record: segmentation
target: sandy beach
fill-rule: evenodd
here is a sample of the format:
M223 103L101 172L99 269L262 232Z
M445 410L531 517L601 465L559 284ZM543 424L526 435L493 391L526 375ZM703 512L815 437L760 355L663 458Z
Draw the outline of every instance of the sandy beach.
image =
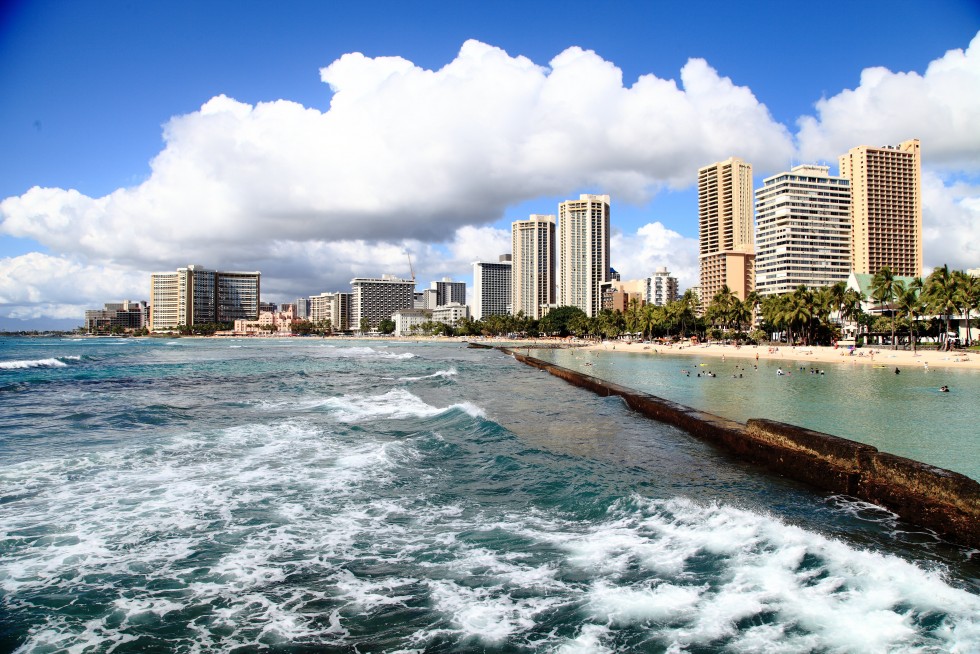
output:
M848 349L822 346L781 346L777 347L746 345L701 344L697 345L681 344L664 345L651 343L614 341L607 341L587 346L588 350L617 351L651 354L670 354L756 360L773 360L802 365L825 363L846 363L854 365L868 365L896 367L901 370L919 367L944 367L968 369L980 369L980 356L960 351L944 352L933 350L895 350L865 347L856 349L852 355Z

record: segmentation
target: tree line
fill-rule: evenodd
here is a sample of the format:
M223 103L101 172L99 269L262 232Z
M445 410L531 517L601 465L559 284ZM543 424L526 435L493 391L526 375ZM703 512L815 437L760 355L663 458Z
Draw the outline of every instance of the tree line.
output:
M961 271L952 271L944 264L925 277L917 277L907 284L885 266L872 277L869 297L841 282L825 287L812 288L802 285L788 294L761 296L753 291L742 301L725 286L713 297L705 312L715 333L720 329L732 334L735 340L779 340L807 345L827 345L839 340L844 323L856 324L858 338L872 334L890 332L892 348L898 348L897 335L903 332L914 350L920 337L929 336L949 348L952 316L963 315L966 321L967 342L970 346L970 317L980 303L980 280ZM862 305L869 300L878 307L877 315L865 312ZM759 326L747 335L744 330L753 324Z

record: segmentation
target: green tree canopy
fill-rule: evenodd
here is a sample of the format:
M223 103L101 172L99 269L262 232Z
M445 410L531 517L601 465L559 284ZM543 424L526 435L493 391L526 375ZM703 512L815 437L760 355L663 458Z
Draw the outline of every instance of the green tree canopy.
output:
M570 325L576 317L587 318L587 315L580 308L572 306L562 306L552 310L539 321L539 329L542 333L561 336L567 336L572 332Z

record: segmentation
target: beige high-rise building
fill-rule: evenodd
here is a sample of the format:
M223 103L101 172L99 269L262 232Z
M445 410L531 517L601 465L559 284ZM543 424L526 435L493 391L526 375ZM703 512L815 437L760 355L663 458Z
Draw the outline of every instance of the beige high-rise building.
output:
M701 305L702 310L709 304L716 293L725 285L743 301L754 288L755 274L754 263L752 165L736 157L732 157L727 160L702 167L698 174Z
M921 164L919 139L910 139L893 146L872 147L859 145L839 158L840 176L850 180L852 193L851 214L851 270L859 274L874 274L887 265L896 276L921 276L923 263L922 238Z
M307 298L309 309L308 318L310 322L318 325L325 322L329 323L331 330L337 332L343 332L351 329L351 316L352 294L343 292L325 292L318 295Z
M566 201L559 204L558 236L559 256L559 304L563 306L574 306L580 308L590 317L598 315L602 308L602 289L610 280L610 195L581 194L579 200Z
M516 221L512 223L511 309L514 315L522 311L527 318L539 319L546 313L548 305L552 305L555 300L555 233L556 221L554 215L541 215L531 214L528 220Z

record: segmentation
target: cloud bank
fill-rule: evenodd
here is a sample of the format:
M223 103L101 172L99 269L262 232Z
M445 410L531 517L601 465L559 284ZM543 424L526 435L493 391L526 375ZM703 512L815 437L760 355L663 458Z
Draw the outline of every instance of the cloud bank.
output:
M893 144L911 138L921 139L923 160L935 168L980 173L980 33L965 50L956 49L931 62L923 75L912 72L895 72L879 67L864 69L858 87L816 102L817 117L806 116L799 119L799 149L802 160L833 160L855 146Z
M164 149L151 161L151 174L143 183L93 199L74 189L36 188L0 202L0 234L37 241L51 253L0 260L0 315L62 315L76 307L146 295L132 280L194 262L220 269L262 269L264 292L280 300L346 287L351 277L407 272L406 249L413 252L419 278L470 278L469 262L509 252L509 234L492 226L508 208L537 197L574 196L584 188L601 189L617 202L642 204L661 188L689 189L699 166L736 154L753 163L757 173L776 172L793 158L833 158L854 145L921 138L925 158L953 171L977 172L980 161L980 37L965 51L952 51L932 63L924 75L867 69L859 87L816 102L816 116L801 117L796 139L746 87L737 86L701 59L689 59L675 82L647 74L625 87L620 69L593 52L572 46L543 66L483 43L467 40L454 60L439 70L426 70L403 58L346 54L319 72L334 94L326 112L285 100L250 105L221 95L208 100L198 111L172 118L164 127ZM696 242L653 222L614 241L614 265L627 277L649 274L654 266L667 265L688 284L696 283ZM957 229L977 222L977 193L947 188L937 176L925 196L957 208L954 214L927 209L926 215L952 224L926 226L928 253L930 228ZM100 276L101 281L66 298L60 289L64 270ZM16 290L24 263L35 266L31 295ZM953 252L949 264L963 266Z

